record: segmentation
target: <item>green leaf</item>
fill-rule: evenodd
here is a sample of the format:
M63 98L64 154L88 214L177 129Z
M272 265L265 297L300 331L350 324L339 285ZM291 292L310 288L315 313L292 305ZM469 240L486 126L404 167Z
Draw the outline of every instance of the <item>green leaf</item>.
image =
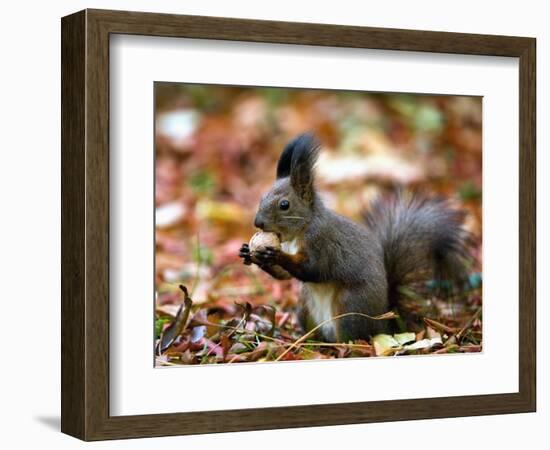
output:
M171 322L171 319L167 317L163 317L161 318L157 318L155 321L155 331L156 339L158 339L159 338L165 324Z
M443 122L443 118L439 110L434 107L430 105L423 105L418 108L414 117L414 125L417 130L422 131L438 131L442 128Z
M373 345L375 350L375 354L378 356L387 355L393 353L393 349L399 348L400 345L394 337L390 335L384 334L379 334L374 336L372 340Z
M404 332L406 333L395 334L393 337L397 342L400 345L402 345L415 341L416 337L415 333L411 332Z
M475 200L481 198L481 190L476 187L471 181L470 181L461 185L459 189L459 195L462 200Z
M215 190L216 184L214 177L210 173L206 171L200 171L191 175L189 179L189 184L194 191L201 194L211 194Z
M211 249L204 245L196 245L193 249L193 259L200 265L207 265L209 266L213 264L214 255Z

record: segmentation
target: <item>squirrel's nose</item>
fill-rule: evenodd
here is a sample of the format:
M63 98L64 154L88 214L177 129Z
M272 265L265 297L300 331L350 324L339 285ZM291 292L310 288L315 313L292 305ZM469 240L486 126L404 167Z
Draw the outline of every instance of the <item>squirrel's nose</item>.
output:
M265 225L263 221L259 215L258 215L255 217L254 226L263 230Z

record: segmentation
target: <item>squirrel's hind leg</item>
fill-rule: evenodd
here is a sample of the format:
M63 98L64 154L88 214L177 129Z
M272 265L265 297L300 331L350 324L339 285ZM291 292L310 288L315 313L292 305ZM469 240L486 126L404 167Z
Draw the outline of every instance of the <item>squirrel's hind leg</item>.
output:
M357 314L341 318L337 321L336 328L337 340L341 342L353 341L358 339L367 340L374 335L382 333L389 333L393 331L394 326L389 320L373 320ZM339 314L352 313L359 313L374 317L381 315L387 312L389 308L386 301L363 287L347 289L342 295L340 305L341 309Z

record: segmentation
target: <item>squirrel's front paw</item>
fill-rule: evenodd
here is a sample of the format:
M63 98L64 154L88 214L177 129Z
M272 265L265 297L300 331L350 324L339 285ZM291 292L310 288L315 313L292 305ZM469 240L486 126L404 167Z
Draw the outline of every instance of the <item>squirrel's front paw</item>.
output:
M269 266L277 264L279 258L280 252L279 250L273 247L265 247L264 249L258 250L254 252L254 257L263 265L269 265Z
M243 263L246 265L251 265L252 263L251 255L250 251L249 244L245 243L241 246L239 253L239 257L243 258Z

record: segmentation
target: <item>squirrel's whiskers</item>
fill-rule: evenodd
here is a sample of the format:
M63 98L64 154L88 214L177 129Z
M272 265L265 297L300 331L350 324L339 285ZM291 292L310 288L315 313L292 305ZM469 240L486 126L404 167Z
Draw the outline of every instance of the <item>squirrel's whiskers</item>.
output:
M294 219L305 220L305 218L304 217L294 216L283 216L283 218L288 219Z

